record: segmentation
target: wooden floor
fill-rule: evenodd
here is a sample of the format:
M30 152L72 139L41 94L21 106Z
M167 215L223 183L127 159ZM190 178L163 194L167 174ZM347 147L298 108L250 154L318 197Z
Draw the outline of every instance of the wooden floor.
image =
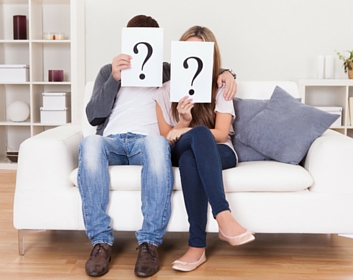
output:
M207 262L194 271L188 273L176 272L171 267L171 262L182 255L186 249L187 233L167 233L163 243L159 248L161 267L160 271L149 279L194 279L282 279L353 280L353 239L346 238L335 235L283 234L257 234L254 242L238 247L232 247L218 239L216 234L208 234ZM12 219L13 197L15 185L15 171L0 170L0 279L31 279L35 280L46 279L93 279L85 275L84 266L85 262L91 250L91 246L84 232L80 231L49 231L30 234L25 238L25 256L18 256L17 231L13 228ZM99 279L138 279L133 273L137 253L135 249L137 245L133 232L115 232L116 241L113 248L113 255L109 273Z

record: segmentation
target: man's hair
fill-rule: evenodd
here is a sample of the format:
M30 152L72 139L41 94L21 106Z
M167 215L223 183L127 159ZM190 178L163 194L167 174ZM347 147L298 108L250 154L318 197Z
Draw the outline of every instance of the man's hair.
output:
M134 17L128 22L127 27L146 27L159 28L158 22L156 20L149 16L143 15L138 15Z

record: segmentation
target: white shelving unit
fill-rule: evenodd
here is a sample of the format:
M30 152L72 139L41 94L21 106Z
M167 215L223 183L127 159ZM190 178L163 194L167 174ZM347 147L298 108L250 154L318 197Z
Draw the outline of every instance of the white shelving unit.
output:
M353 120L350 119L349 106L349 97L353 97L353 80L345 79L306 79L302 80L299 80L299 88L302 99L304 103L313 106L342 107L342 126L332 127L330 128L341 133L350 137L353 137Z
M54 123L50 124L41 124L40 119L40 108L42 104L42 92L71 92L71 123L79 123L78 111L80 107L78 93L83 92L85 80L85 63L84 0L0 0L0 64L24 64L29 65L29 81L21 83L0 83L0 169L16 169L17 165L6 158L6 151L18 151L20 145L25 139L61 124ZM13 122L9 120L6 112L8 105L17 100L24 101L30 106L30 115L28 120L24 122ZM27 15L27 40L13 40L13 19L13 15ZM48 69L58 70L64 70L64 82L48 82ZM64 40L43 40L43 33L64 33Z

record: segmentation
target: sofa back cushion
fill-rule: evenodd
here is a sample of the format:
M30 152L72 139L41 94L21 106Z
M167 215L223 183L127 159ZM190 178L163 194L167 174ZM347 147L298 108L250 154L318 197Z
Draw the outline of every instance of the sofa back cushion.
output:
M276 86L279 86L291 95L296 98L300 97L299 94L298 87L297 83L290 81L237 81L237 90L236 97L244 99L270 99L271 96Z
M241 98L264 99L269 99L274 89L277 85L279 86L295 97L299 96L297 84L295 82L285 81L238 81L237 86L238 84L236 97ZM86 111L86 106L89 101L91 97L94 85L94 80L86 83L83 103L82 118L82 126L83 136L85 137L96 133L96 127L91 126L87 120Z

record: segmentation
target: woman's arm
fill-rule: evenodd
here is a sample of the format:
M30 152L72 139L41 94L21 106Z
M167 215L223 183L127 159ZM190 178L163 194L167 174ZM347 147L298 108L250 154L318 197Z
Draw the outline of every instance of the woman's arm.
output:
M214 136L217 143L222 143L226 142L229 133L232 120L232 115L228 113L224 113L216 112L216 116L215 127L214 129L211 129L211 131Z
M156 109L157 117L160 133L163 136L168 140L170 144L174 144L180 137L180 136L192 128L189 127L185 127L185 125L184 120L180 120L177 125L173 127L166 122L164 118L162 110L157 101L156 103Z
M161 135L167 138L168 133L174 128L166 122L164 118L162 110L157 101L156 103L156 111L158 123L159 129Z

